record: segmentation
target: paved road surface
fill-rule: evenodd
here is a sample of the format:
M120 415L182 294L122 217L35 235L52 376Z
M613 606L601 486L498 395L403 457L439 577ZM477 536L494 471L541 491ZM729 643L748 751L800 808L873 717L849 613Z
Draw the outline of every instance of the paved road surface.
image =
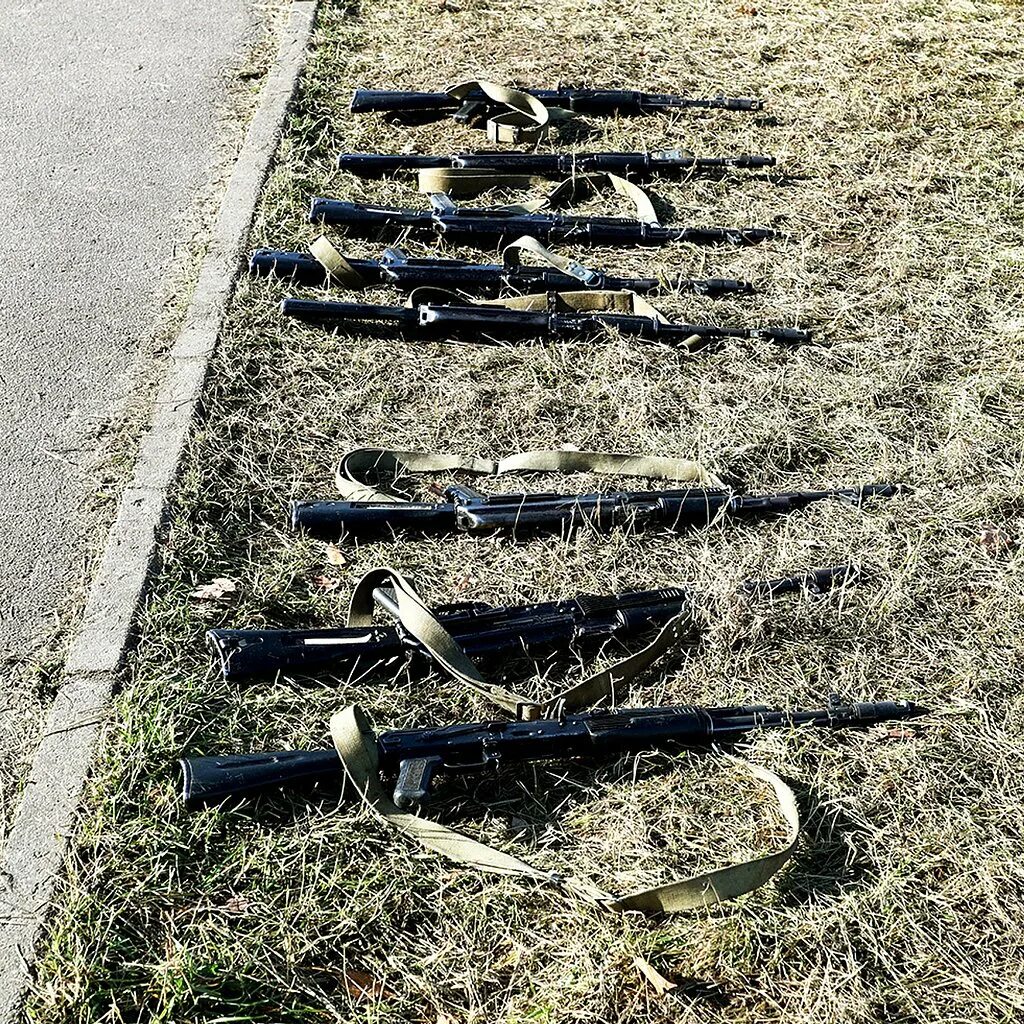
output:
M82 472L89 459L88 425L107 414L129 387L126 373L151 327L156 309L154 292L192 215L216 150L216 110L226 98L222 74L244 50L250 26L247 0L178 0L170 5L159 0L75 0L71 3L0 0L0 395L0 667L21 657L60 603L68 581L79 576L75 509L89 483ZM8 685L0 700L0 717L20 717L24 700ZM7 754L0 729L0 761Z

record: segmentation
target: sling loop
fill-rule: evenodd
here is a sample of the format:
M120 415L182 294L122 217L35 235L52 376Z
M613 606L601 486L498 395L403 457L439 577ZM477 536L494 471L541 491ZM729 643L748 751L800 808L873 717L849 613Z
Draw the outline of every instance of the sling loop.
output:
M538 142L546 135L551 122L566 119L574 116L571 111L556 107L548 108L537 98L525 92L486 80L467 80L448 87L444 91L458 102L465 102L468 95L478 90L494 102L506 107L506 111L488 119L486 123L488 138L495 143L530 144Z
M537 257L542 263L578 280L585 285L589 285L599 277L593 270L570 258L559 256L531 235L524 235L505 246L501 253L503 265L510 270L522 266L522 253L530 253Z
M516 204L500 205L489 209L495 212L512 215L526 215L566 205L571 201L597 193L605 184L610 185L615 193L632 203L634 218L652 226L661 226L649 195L636 184L611 172L594 172L570 177L558 183L544 195L536 199ZM421 171L420 190L430 194L432 203L439 205L451 202L444 189L425 188ZM494 186L487 183L487 172L474 172L482 186L473 192L462 190L461 195L470 195ZM442 169L440 173L450 174L460 169ZM433 184L433 180L428 178L428 185ZM453 212L457 212L458 208L452 205Z
M367 283L358 272L325 236L320 236L310 246L310 252L323 268L329 281L335 284L354 289L361 289Z
M353 627L367 627L372 624L376 589L393 590L400 624L446 672L462 684L522 720L531 720L579 710L605 699L615 702L617 686L637 676L671 648L694 633L696 625L692 608L685 608L665 624L654 639L642 649L608 668L589 676L550 698L537 702L487 681L444 626L425 605L408 579L393 569L383 568L369 571L358 583L352 597L346 625Z
M356 501L399 502L407 499L373 485L370 481L385 476L395 479L408 475L457 471L479 476L499 476L511 473L537 472L558 473L588 472L674 481L721 488L722 482L702 464L694 461L666 456L644 456L631 454L568 450L532 450L493 460L473 456L378 448L358 448L341 456L335 475L337 489L344 499Z
M486 169L446 167L447 168L424 168L417 171L418 189L421 193L444 193L456 198L471 197L493 188L530 189L545 180L537 175L510 172L506 173Z
M597 885L544 870L436 822L400 809L382 785L377 766L377 750L373 732L365 715L357 705L344 708L332 717L329 729L347 778L369 809L393 827L418 841L426 849L479 871L509 875L556 886L568 896L594 904L603 909L616 912L638 911L649 914L669 913L701 909L746 894L767 882L793 854L799 834L799 813L792 790L780 777L764 768L722 754L728 760L744 767L752 776L771 787L787 825L787 836L782 846L772 853L617 897Z
M523 311L547 311L551 313L582 312L606 312L655 318L666 325L670 322L659 310L637 293L627 290L610 290L592 289L570 292L537 293L493 299L479 299L434 286L422 286L411 291L404 306L411 308L423 303L456 304L466 306L491 306ZM675 343L673 347L692 351L705 343L700 334L696 333ZM474 340L475 344L504 344L498 340L481 333Z
M522 253L529 253L537 257L542 263L578 280L586 285L596 280L598 276L595 271L572 259L560 256L529 235L524 235L505 246L501 253L502 264L507 269L516 269L522 265ZM367 283L363 277L330 241L327 237L322 235L310 245L310 252L323 268L328 279L332 283L354 289L361 289Z

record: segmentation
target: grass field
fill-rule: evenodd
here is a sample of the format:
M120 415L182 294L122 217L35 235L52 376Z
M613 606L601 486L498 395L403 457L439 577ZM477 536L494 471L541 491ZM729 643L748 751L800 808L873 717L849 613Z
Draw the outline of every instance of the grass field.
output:
M344 338L282 322L276 302L294 288L267 282L242 283L177 492L138 646L88 797L27 1012L31 1021L502 1022L1005 1022L1024 1011L1021 632L1023 378L1020 7L1001 3L668 4L659 11L622 3L368 2L358 8L326 4L290 127L259 212L252 244L302 249L318 232L303 221L310 194L424 206L408 182L361 182L331 169L337 151L482 148L483 137L451 123L406 130L346 114L355 85L435 88L474 74L541 85L558 81L767 97L767 115L690 115L570 124L566 144L594 150L687 146L699 153L768 152L787 174L653 184L664 222L778 225L790 238L749 249L573 252L617 272L667 271L755 279L757 296L715 302L682 295L658 300L668 315L725 323L806 325L818 343L794 351L750 341L691 356L623 340L503 349ZM185 814L178 798L177 756L324 744L331 712L356 700L382 728L492 715L494 709L438 676L230 686L213 676L201 639L209 625L337 623L358 575L383 563L411 573L430 602L469 598L508 603L687 581L708 595L704 641L634 684L631 703L819 703L833 690L851 699L913 698L936 709L919 727L852 734L773 733L751 741L746 756L781 773L796 789L805 823L795 860L758 892L705 912L654 919L606 914L536 885L474 874L427 855L336 794L266 800L252 809ZM490 455L562 445L698 458L756 491L900 479L915 493L861 510L826 503L784 520L678 536L660 532L510 542L464 538L345 547L343 565L283 528L288 498L328 496L336 456L361 444ZM783 832L760 790L718 757L690 754L584 768L537 768L452 788L431 814L532 860L621 890L765 851ZM729 597L741 578L852 560L871 570L866 582L821 600L746 607ZM193 589L223 575L239 586L224 604L190 599ZM615 484L582 477L508 480L534 489ZM640 956L678 987L660 995L636 970ZM380 246L346 239L345 252L375 255ZM558 678L516 683L550 693Z

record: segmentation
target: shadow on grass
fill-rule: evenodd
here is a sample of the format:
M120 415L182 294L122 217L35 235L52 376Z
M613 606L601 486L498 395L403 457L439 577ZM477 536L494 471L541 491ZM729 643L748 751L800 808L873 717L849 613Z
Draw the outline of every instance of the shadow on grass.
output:
M870 860L857 851L865 845L870 833L866 826L854 819L833 801L823 798L814 788L786 779L796 796L801 816L801 843L785 870L780 873L775 884L782 903L788 906L803 906L823 896L835 896L852 887L858 886L871 876L872 866Z

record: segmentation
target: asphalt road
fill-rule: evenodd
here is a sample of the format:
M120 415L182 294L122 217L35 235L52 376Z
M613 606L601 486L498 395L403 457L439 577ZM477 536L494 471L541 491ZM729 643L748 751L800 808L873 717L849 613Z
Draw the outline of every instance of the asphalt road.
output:
M152 332L160 281L194 217L199 196L216 156L217 110L227 100L223 74L244 51L251 27L247 0L161 2L157 0L76 0L68 5L31 0L0 0L0 381L0 667L21 660L64 601L69 583L80 578L82 525L77 509L93 483L87 476L94 449L94 428L125 398L139 349ZM18 719L22 701L8 683L0 708Z

